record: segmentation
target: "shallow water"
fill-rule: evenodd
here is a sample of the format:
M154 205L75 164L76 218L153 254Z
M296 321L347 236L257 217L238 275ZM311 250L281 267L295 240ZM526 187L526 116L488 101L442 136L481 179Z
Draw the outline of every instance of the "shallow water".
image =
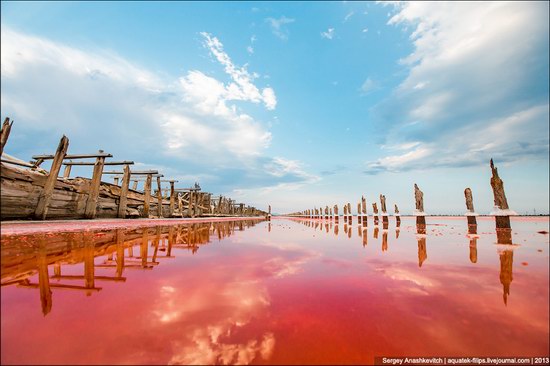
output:
M469 235L465 218L427 217L426 235L417 235L413 218L403 218L398 230L392 217L387 230L374 226L371 217L366 228L358 225L355 217L351 225L299 219L275 219L271 222L242 221L64 233L2 236L1 364L21 363L30 364L125 364L334 363L372 363L375 356L549 356L549 236L537 231L550 231L548 218L513 218L510 245L498 244L493 218L478 218L477 236Z

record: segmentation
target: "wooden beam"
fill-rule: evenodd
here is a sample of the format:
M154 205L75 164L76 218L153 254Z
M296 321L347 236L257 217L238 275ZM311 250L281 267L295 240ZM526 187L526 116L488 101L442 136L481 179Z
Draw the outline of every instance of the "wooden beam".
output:
M175 190L174 185L176 181L169 181L170 183L170 203L169 207L170 217L172 216L174 212L175 200Z
M145 171L131 171L131 174L134 175L151 175L163 177L163 175L162 174L158 174L158 171L156 170L147 170ZM122 171L104 171L103 174L110 174L121 175L125 173Z
M112 155L108 153L100 152L99 153L91 154L79 154L67 155L63 158L66 159L76 159L89 158L93 158L104 157L102 158L112 157ZM55 155L34 155L33 154L32 159L39 160L50 160L55 158Z
M49 205L61 166L62 166L62 162L66 155L67 150L69 145L69 140L64 134L60 141L49 173L43 189L39 197L37 206L34 214L34 218L44 220L46 217Z
M145 195L144 199L143 216L147 218L149 215L150 202L151 190L152 178L152 174L148 174L144 189L144 195Z
M32 168L35 166L32 164L20 161L16 161L8 159L1 158L3 159L0 159L1 162L7 163L20 166L28 167Z
M118 209L117 213L117 217L121 218L125 218L126 216L126 211L127 197L130 179L130 170L129 165L125 165L124 170L124 175L122 179L121 191L120 196Z
M84 214L84 218L91 219L95 218L98 199L99 195L99 191L103 169L105 161L105 157L97 157L93 172L92 179L90 184L90 188Z
M69 166L73 165L86 166L92 166L96 164L93 162L75 162L69 161L71 162L64 162L63 165ZM104 165L123 165L134 164L134 162L132 161L108 161L110 162L105 162Z
M3 123L0 133L1 137L0 138L0 155L2 155L4 147L7 143L13 122L12 120L10 124L10 120L7 116L5 120Z
M157 191L158 189L157 196L157 207L158 217L160 218L164 217L162 215L162 196L161 185L161 181L160 177L157 177Z

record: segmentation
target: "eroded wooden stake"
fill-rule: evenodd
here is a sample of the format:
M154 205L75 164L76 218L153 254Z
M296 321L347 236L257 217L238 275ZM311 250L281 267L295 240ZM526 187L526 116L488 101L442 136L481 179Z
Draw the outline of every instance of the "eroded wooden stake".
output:
M3 151L4 148L8 140L11 129L11 127L13 123L13 121L10 122L10 119L7 117L3 123L0 134L1 135L0 140L0 155L2 155Z
M126 216L127 195L128 193L130 178L130 174L131 176L129 165L125 165L123 169L124 173L122 180L121 190L117 215L118 218L125 218Z
M91 219L95 218L101 180L105 159L105 157L97 157L95 163L91 182L90 183L90 188L84 214L84 218ZM99 152L102 153L102 151Z
M145 218L149 217L150 202L151 192L152 178L152 174L147 174L147 176L144 187L144 198L143 215Z
M43 189L39 197L37 206L35 212L34 216L36 219L45 220L47 213L49 204L54 190L58 175L62 165L63 159L67 152L69 144L69 140L64 134L61 139L54 157L50 171L47 178Z

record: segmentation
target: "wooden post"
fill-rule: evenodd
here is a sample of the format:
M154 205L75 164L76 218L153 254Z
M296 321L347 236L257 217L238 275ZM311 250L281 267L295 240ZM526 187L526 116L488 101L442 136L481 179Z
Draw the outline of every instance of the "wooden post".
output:
M464 191L466 201L467 213L466 212L467 217L468 225L477 225L476 215L474 209L472 192L470 188L466 188Z
M497 168L495 167L492 158L490 164L492 171L492 176L490 182L493 191L494 199L494 205L496 210L509 210L509 208L505 194L504 189L503 182L499 177ZM511 228L510 223L510 219L509 215L501 214L497 211L495 217L497 229L507 229Z
M175 183L174 181L170 181L170 204L169 209L170 213L170 217L172 217L174 213L175 201L175 189L174 187Z
M363 215L362 219L362 223L365 228L368 224L367 217L367 213L366 200L363 195L361 201L362 216Z
M7 117L3 123L0 133L1 137L0 138L0 155L2 155L3 151L4 148L8 140L11 129L11 127L13 123L13 121L12 120L10 124L10 119Z
M133 184L132 188L133 190L137 190L138 182L138 180L133 180Z
M68 178L69 178L71 170L72 165L65 165L63 176L63 178L67 179Z
M158 218L162 218L163 217L162 210L162 197L161 184L161 180L160 176L157 176L157 202L158 202L157 206Z
M394 205L394 209L396 220L396 226L399 227L400 227L400 223L401 223L399 210L397 205L395 203Z
M419 188L415 182L414 186L415 194L416 216L416 224L419 225L426 225L424 209L423 202L423 193Z
M129 165L125 165L123 169L124 169L124 174L122 180L121 190L120 195L118 208L117 215L118 218L126 218L126 213L127 197L130 179L131 175Z
M147 174L145 183L144 188L144 198L143 215L145 218L149 217L150 202L151 192L152 178L152 174Z
M105 157L97 157L94 167L92 179L90 184L90 188L84 214L84 218L91 219L95 218L101 180L105 159ZM101 154L104 151L100 151Z
M117 185L118 187L119 183L119 177L114 177L114 185Z
M52 196L60 169L62 165L63 159L66 155L69 144L69 139L63 135L58 146L56 153L53 160L52 165L45 184L43 189L39 197L37 206L35 211L34 218L44 220L46 217L50 200Z
M334 214L335 224L338 224L339 223L339 219L338 206L336 205L334 205L333 210Z
M378 210L377 203L372 203L373 208L374 224L374 225L378 225L379 223Z

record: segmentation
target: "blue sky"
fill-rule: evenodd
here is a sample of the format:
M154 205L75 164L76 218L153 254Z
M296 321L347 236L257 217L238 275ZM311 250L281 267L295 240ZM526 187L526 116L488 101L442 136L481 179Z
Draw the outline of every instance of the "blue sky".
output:
M132 159L138 168L158 168L185 187L198 180L206 191L224 194L263 209L270 203L276 213L350 202L355 207L362 194L372 203L382 192L391 206L397 202L403 214L414 211L413 183L417 183L424 192L426 212L459 214L465 211L463 189L471 186L477 212L488 213L493 208L488 161L493 156L505 185L511 208L519 213L548 213L549 167L549 23L547 2L458 3L426 2L392 4L368 2L105 2L47 3L1 2L1 39L2 117L9 116L16 120L6 153L28 160L32 154L53 152L62 133L70 138L69 152L89 152L102 149L113 154L117 160ZM75 172L89 177L92 169L82 169Z

